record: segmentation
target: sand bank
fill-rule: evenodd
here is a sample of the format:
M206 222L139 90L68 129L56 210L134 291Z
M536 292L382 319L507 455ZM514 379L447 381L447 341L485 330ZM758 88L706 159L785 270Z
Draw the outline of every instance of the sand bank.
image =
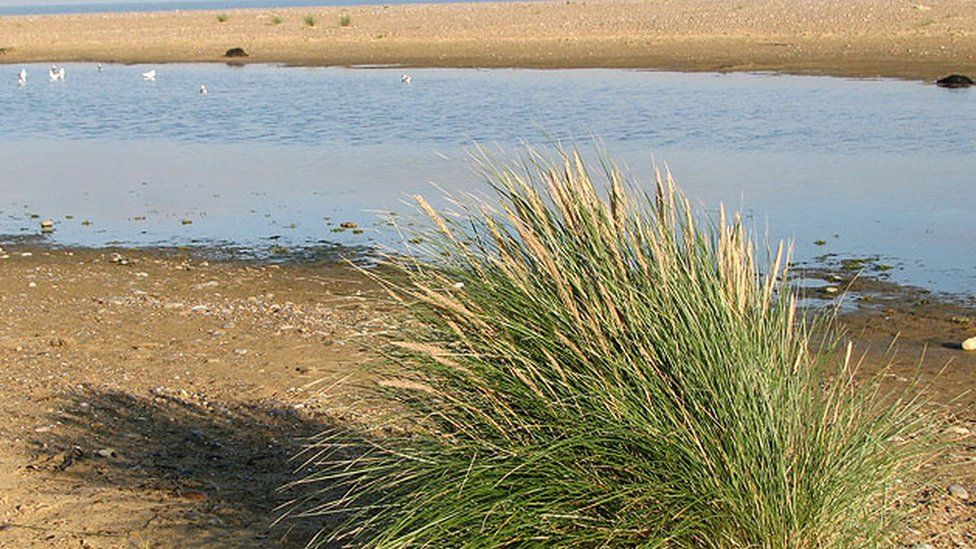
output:
M192 62L220 61L228 48L243 47L251 55L245 61L313 65L397 64L430 67L613 67L700 71L778 71L802 74L930 79L953 72L976 74L976 0L933 1L885 0L797 2L793 0L746 0L738 3L703 0L636 1L630 0L569 1L553 2L374 6L256 10L32 16L0 18L0 63L89 61L135 63Z

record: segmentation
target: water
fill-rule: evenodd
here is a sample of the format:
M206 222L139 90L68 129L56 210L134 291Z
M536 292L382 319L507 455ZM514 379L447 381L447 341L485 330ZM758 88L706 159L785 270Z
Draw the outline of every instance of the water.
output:
M111 2L83 1L72 3L26 3L16 0L6 2L0 1L0 16L88 13L125 12L149 12L183 10L225 10L255 8L259 9L274 8L361 5L375 4L375 0L160 0L140 1L136 0ZM385 0L385 4L434 3L445 3L457 0ZM490 1L496 0L463 0L467 2Z
M726 75L607 70L411 70L413 85L402 85L398 69L284 68L271 66L161 65L156 83L141 81L142 66L109 66L99 74L92 65L68 65L66 83L48 83L45 66L31 66L28 87L15 86L17 67L0 68L0 125L0 234L36 234L39 217L58 220L53 242L84 245L218 242L247 247L390 243L397 238L379 220L377 211L402 210L410 193L438 194L432 182L452 192L485 191L467 156L475 143L512 151L523 139L536 145L555 140L588 143L595 135L635 177L649 179L652 163L667 164L694 200L711 210L720 200L733 207L745 206L751 223L774 238L795 238L798 259L811 260L823 254L879 257L892 279L949 292L976 294L976 131L976 92L947 90L913 82L739 74ZM337 222L354 220L367 230L361 234L331 232ZM197 93L201 81L210 89L206 97Z

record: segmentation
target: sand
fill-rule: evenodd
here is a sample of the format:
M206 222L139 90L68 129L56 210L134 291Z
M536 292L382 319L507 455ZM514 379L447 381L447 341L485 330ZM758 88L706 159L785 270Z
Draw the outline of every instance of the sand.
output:
M227 48L242 47L251 55L245 61L311 65L397 64L430 67L621 67L694 71L761 71L867 77L893 77L931 80L949 73L976 74L976 0L816 0L749 0L722 2L711 0L573 0L556 2L378 6L225 11L226 21L220 23L217 12L138 13L3 17L0 21L0 63L89 61L135 63L220 61ZM343 14L352 18L348 27L339 24ZM314 27L303 22L306 15L317 19Z
M374 307L367 314L361 293L369 290L363 277L345 267L305 265L283 269L272 266L194 261L175 254L125 253L127 264L112 263L109 252L28 250L6 246L9 258L0 260L0 446L0 547L303 547L318 526L271 528L276 508L298 493L278 490L296 477L293 459L305 438L350 415L340 407L344 397L327 398L320 384L355 373L365 357L368 335L383 325L384 315Z
M184 547L188 546L301 547L318 525L271 525L276 507L296 494L277 490L297 477L291 457L300 450L302 438L338 424L368 425L375 408L350 381L324 392L341 378L370 383L360 367L372 358L378 332L397 328L394 312L376 300L378 289L357 271L329 264L277 265L206 261L175 251L121 251L127 263L112 262L112 250L62 250L5 245L8 258L0 260L0 484L0 547ZM976 355L947 345L976 330L976 309L942 303L922 291L892 288L861 278L856 289L883 293L843 318L860 352L866 352L864 371L876 369L895 334L901 334L896 361L887 377L890 388L904 387L913 378L918 364L936 406L959 432L946 434L947 451L938 465L953 464L922 495L910 543L933 539L938 547L971 544L976 537L976 507L948 497L945 486L954 481L974 490L976 475L976 395L969 393L976 378Z

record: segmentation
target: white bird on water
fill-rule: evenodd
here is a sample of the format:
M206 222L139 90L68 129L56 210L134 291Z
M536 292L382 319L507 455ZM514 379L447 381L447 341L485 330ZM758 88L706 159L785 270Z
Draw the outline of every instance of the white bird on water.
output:
M206 86L203 84L201 84L200 87L200 94L202 95L206 95L208 94L208 90Z
M49 72L49 77L51 81L65 81L65 69L52 65Z
M104 68L102 64L100 62L97 66L97 72L103 72L104 70Z
M144 81L155 81L156 77L156 70L150 70L150 71L142 73L142 78L143 76Z
M26 69L21 69L18 76L18 85L22 87L26 85L27 76L27 72Z
M403 74L401 77L402 84L403 83L407 85L411 84L412 80L412 77L408 74Z

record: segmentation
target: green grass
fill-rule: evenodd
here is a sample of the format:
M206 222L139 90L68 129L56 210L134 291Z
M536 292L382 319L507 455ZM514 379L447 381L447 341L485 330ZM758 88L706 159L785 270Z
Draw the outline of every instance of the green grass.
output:
M315 27L317 24L317 20L314 16L308 15L303 18L304 24L308 27Z
M342 428L324 434L311 446L309 464L319 469L303 482L320 485L321 492L296 504L291 514L321 519L324 530L315 543L345 542L368 547L665 546L797 548L886 545L900 530L898 479L911 479L930 450L931 424L916 393L884 394L871 378L855 382L851 352L810 334L831 332L831 319L808 319L798 311L783 246L762 254L737 216L699 217L665 174L650 193L623 178L607 159L595 176L575 152L527 155L521 163L483 162L484 172L497 193L497 204L458 200L452 212L436 210L418 196L431 227L405 255L389 259L393 274L375 275L407 314L404 331L391 338L380 389L396 414L369 436Z
M274 25L280 25L283 21L283 20L280 16L276 15L275 15L271 17L270 22Z
M352 25L352 20L351 16L347 15L341 15L339 23L341 27L348 27Z
M216 15L216 18L218 22L223 23L227 21L228 19L228 15L223 13L221 13Z

